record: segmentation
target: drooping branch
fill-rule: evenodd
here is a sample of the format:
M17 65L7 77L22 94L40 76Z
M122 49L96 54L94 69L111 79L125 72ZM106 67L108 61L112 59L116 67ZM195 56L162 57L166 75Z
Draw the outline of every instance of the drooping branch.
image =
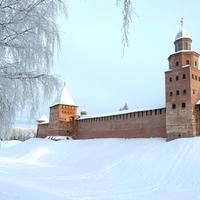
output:
M123 53L128 46L129 48L129 37L130 25L132 21L132 15L135 14L135 9L132 2L134 0L116 0L117 6L122 5L123 9L122 7L122 12L123 20L122 29L123 33L122 37Z

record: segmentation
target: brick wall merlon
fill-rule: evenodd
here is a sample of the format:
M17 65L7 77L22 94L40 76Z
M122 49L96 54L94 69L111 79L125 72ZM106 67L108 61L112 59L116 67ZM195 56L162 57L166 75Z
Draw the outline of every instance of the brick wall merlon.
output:
M81 118L78 121L78 123L91 122L96 122L112 120L119 120L130 119L135 118L148 117L159 115L162 115L166 113L166 108L159 108L155 109L152 109L140 111L136 111L130 112L114 114L102 116L89 117Z

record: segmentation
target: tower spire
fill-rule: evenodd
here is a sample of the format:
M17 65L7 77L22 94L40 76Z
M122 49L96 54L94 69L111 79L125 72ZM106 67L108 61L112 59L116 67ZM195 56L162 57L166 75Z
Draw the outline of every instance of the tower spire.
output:
M181 28L183 28L184 20L182 16L181 21Z

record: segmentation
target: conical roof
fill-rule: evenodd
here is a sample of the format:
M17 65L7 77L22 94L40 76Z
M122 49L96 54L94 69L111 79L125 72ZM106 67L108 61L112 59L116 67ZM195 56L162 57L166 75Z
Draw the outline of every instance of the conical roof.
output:
M190 35L188 31L186 31L184 27L181 27L180 31L178 32L176 36L175 41L183 38L187 38L191 39Z
M181 20L181 28L179 32L178 32L176 36L175 41L181 39L186 38L191 39L191 37L189 33L183 26L183 17Z
M67 86L64 86L61 92L57 97L53 105L62 104L67 105L76 106L76 105L71 95L66 87Z

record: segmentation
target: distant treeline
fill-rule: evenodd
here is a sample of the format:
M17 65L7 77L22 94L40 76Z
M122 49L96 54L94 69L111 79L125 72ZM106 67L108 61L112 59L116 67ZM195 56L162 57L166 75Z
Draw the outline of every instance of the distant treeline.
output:
M4 134L1 136L0 137L1 140L17 140L24 141L31 138L35 137L36 133L36 129L20 128L12 128L14 129L10 129L9 132L10 133Z

